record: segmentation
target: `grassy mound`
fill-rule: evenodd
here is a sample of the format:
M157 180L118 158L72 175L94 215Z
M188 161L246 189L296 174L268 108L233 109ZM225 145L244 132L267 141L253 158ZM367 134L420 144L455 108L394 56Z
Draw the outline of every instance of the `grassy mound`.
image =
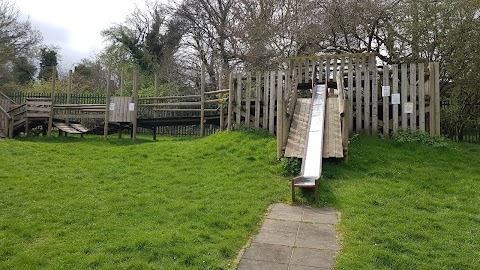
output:
M361 137L352 144L349 164L326 164L324 168L325 178L320 188L323 204L334 206L342 212L341 230L344 234L344 249L337 261L337 269L477 269L480 263L480 145L449 143L441 147L428 146L421 143L402 143L392 140L384 140L372 137Z
M265 134L229 132L204 138L162 138L157 142L146 141L133 145L127 140L113 139L105 143L99 137L79 138L35 138L0 142L0 195L0 269L86 269L90 268L113 269L177 269L185 268L214 269L229 268L237 253L261 222L263 214L271 203L283 200L288 193L288 180L281 176L281 168L276 160L275 138Z

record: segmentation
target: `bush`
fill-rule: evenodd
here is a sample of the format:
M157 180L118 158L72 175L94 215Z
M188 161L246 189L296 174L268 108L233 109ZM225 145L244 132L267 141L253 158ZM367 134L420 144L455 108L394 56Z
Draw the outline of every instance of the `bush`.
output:
M425 145L429 145L435 147L442 147L447 145L445 137L441 136L434 137L430 137L430 135L424 132L420 132L420 131L413 132L409 129L405 130L400 130L395 134L392 137L392 139L400 143L421 143Z
M287 176L293 176L291 177L297 176L300 174L301 170L301 163L300 159L296 158L283 158L282 161L282 166L284 169L284 175Z

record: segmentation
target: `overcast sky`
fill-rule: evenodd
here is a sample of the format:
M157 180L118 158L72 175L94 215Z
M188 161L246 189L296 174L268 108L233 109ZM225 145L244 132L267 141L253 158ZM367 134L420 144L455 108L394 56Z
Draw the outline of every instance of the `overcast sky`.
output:
M14 0L22 14L22 16L29 17L32 24L35 28L41 31L44 39L43 42L46 45L52 45L60 47L61 63L62 69L73 69L75 63L79 62L83 58L92 56L100 52L104 46L100 31L110 27L116 23L121 23L134 9L136 5L143 6L146 0L18 0Z

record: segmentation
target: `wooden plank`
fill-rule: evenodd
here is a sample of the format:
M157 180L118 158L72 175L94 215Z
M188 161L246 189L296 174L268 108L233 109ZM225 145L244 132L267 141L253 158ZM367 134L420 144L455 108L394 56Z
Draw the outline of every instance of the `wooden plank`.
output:
M205 93L206 97L208 95L211 95L224 94L229 92L229 89L221 89L223 90L218 90L206 92Z
M353 96L354 92L353 85L353 71L352 58L349 58L348 65L348 69L347 88L348 89L347 96L348 100L350 101L348 105L349 105L348 110L348 116L350 119L348 124L349 124L348 130L349 130L348 134L353 134Z
M269 109L269 74L268 72L264 72L263 81L264 79L263 94L264 101L263 108L263 119L262 128L266 130L268 129Z
M110 117L110 110L109 108L111 99L110 98L111 93L110 92L110 80L111 72L109 69L107 73L107 78L106 97L106 103L105 101L106 107L104 117L105 117L104 124L104 140L107 140L108 138L108 128Z
M230 131L232 130L233 118L233 103L235 99L234 84L233 77L233 71L231 71L229 77L229 93L228 102L227 121L227 130Z
M283 155L283 142L284 140L283 135L284 137L283 131L284 113L283 100L284 100L282 84L282 71L278 71L277 74L277 87L276 91L277 99L277 117L276 115L277 120L276 121L277 125L276 130L277 128L277 158L281 158Z
M160 109L153 109L153 111L158 111L158 112L162 111L167 112L200 112L203 110L201 109L183 109L179 108L171 109L168 108L164 109L158 108ZM216 109L204 109L205 112L217 112L220 110Z
M339 106L340 104L338 100L341 97L335 96L326 99L326 114L325 118L324 139L323 152L322 154L323 158L328 158L332 157L337 158L342 158L343 156L342 138L341 129L341 123L340 110Z
M38 113L32 112L34 113L28 113L26 116L26 117L31 118L48 118L50 117L50 113Z
M255 75L256 75L255 88L255 116L254 125L255 129L259 129L260 127L261 106L261 102L262 98L261 93L261 74L260 72L256 72Z
M435 99L434 97L435 103L435 136L440 136L441 134L441 121L440 117L441 113L440 92L440 82L439 78L440 74L440 67L438 62L434 62L434 76L435 82L434 87L434 91Z
M389 136L389 125L390 121L389 114L389 105L390 107L389 100L389 96L383 96L383 94L382 93L383 101L383 134L384 138L388 138ZM387 65L383 65L383 86L390 86L389 83L389 69Z
M134 71L134 82L133 89L132 98L134 105L134 109L132 113L132 142L136 141L137 130L138 120L138 100L139 80L139 75L138 71Z
M242 94L242 74L238 73L237 76L236 100L235 111L236 115L236 124L237 126L241 124L241 112Z
M44 106L52 106L52 101L33 101L27 100L26 103L27 107Z
M408 101L407 100L408 92L407 94L408 84L408 65L406 64L402 64L401 67L401 99L402 109L401 107L402 114L402 118L401 116L402 121L401 125L402 129L406 130L408 127L408 115L405 111L405 105Z
M251 72L247 72L247 82L245 94L245 126L246 128L250 128L251 104L251 91L252 83L251 76L252 76Z
M153 97L139 98L140 101L147 101L164 100L181 99L200 99L201 96L199 95L186 95L182 96L175 96L157 97Z
M427 91L430 99L429 102L429 108L428 106L429 112L429 128L430 136L435 136L435 102L434 98L435 98L434 92L434 88L435 82L434 80L435 74L433 61L428 64L429 74L427 84L428 85L428 89Z
M276 101L276 93L275 78L276 74L274 71L270 72L270 99L269 104L270 102L269 113L269 123L268 125L270 134L274 135L275 131L275 121Z
M378 106L378 90L379 92L378 83L379 78L378 74L378 70L376 66L375 56L372 56L370 62L373 64L371 65L373 70L372 75L372 134L377 136L378 132L378 113L379 115Z
M416 90L416 64L412 63L411 65L410 63L410 101L413 105L413 113L410 114L410 128L412 131L416 131L417 127L416 122L416 117L417 113L416 106L416 95L417 97Z
M201 91L200 96L201 94L200 103L201 108L200 119L200 134L198 134L202 137L205 136L205 91L206 69L205 64L202 64L201 71Z
M419 63L418 66L418 94L419 116L419 129L422 133L426 131L426 129L425 123L426 125L425 115L425 67L423 63Z
M105 117L104 113L100 113L96 114L59 114L55 115L55 119L69 119L67 118L76 119L104 119ZM46 118L45 116L42 117Z
M355 89L355 94L356 98L355 101L356 107L355 105L356 125L356 129L357 133L363 132L362 123L362 105L363 105L362 96L361 81L362 77L361 62L360 58L356 58L355 75L356 84Z
M398 65L394 64L396 65L392 65L392 71L393 81L392 92L393 94L397 94L399 93L398 84L399 83L398 76ZM396 104L392 105L393 113L393 127L392 127L394 135L398 130L399 126L399 121L398 116L399 118L398 112L399 114L398 106L399 105Z
M338 62L338 58L334 58L332 59L333 61L333 68L332 81L336 81L337 73L338 65L337 60Z
M69 125L65 123L54 122L53 124L60 130L69 133L74 134L78 134L82 133Z
M370 135L372 131L371 126L371 99L370 78L370 68L368 65L364 65L362 69L363 69L364 75L364 124L365 132Z
M27 107L26 112L27 110L27 115L28 113L39 112L50 112L52 108L50 107Z
M56 67L55 65L52 69L52 87L51 97L52 106L54 103L56 87L56 82L57 72ZM50 110L50 114L48 122L47 136L50 137L51 137L52 133L51 132L53 125L53 115L54 111L52 110ZM29 127L28 126L28 120L26 120L26 127ZM26 128L27 131L28 128Z
M330 63L331 59L327 59L326 61L325 70L325 81L328 83L330 80L330 74L331 76L330 67L331 67ZM328 88L327 90L327 95L328 93Z

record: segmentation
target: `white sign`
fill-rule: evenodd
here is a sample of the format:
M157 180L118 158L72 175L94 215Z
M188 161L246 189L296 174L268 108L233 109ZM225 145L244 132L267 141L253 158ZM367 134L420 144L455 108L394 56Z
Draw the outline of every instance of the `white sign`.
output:
M386 97L390 96L390 86L382 86L382 97Z
M135 103L129 103L129 108L128 106L129 110L130 111L134 111L135 109Z
M391 97L391 102L393 105L397 105L401 104L400 99L400 94L396 93L394 94L392 94Z
M412 112L413 114L413 103L404 103L404 109L405 113L411 114Z
M110 103L109 108L110 111L114 111L115 109L115 103Z

